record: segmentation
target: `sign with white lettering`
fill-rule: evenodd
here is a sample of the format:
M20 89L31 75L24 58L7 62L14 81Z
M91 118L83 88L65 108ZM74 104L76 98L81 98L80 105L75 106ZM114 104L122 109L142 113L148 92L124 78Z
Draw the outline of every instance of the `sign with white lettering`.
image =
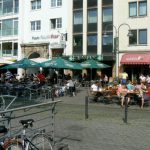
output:
M31 40L35 42L35 41L42 42L49 42L50 43L50 47L53 48L64 48L66 44L65 37L65 35L57 31L51 31L50 34L46 35L41 35L33 36L32 35Z

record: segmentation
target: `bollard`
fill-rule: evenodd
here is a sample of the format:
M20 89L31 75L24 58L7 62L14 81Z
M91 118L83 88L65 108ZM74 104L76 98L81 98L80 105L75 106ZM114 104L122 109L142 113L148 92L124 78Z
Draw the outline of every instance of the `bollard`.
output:
M51 98L53 102L54 100L54 94L55 90L54 87L51 91Z
M85 99L85 119L88 119L89 115L88 114L88 96L86 96Z
M125 112L124 116L125 114L124 118L124 122L127 123L128 115L128 99L129 98L125 97Z

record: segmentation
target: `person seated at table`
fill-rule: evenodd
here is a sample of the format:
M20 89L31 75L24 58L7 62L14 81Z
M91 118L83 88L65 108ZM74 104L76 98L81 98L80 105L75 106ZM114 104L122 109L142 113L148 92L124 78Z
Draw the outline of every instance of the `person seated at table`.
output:
M99 90L98 87L98 81L94 82L91 86L91 93L97 92Z
M147 89L144 93L143 95L144 103L150 101L150 85L147 85ZM143 103L143 105L144 105L144 104Z
M140 94L137 96L139 96L141 100L141 104L140 108L143 109L144 103L144 93L148 92L147 91L145 84L145 82L141 82L141 83L136 85L135 87L136 91Z
M135 89L135 87L129 79L127 86L127 89L130 91L134 91Z
M94 82L91 86L91 90L90 90L92 95L94 96L94 101L97 101L98 97L100 97L102 94L103 88L101 82L95 81L97 82Z
M121 99L121 107L123 107L124 106L125 98L128 92L127 86L123 84L124 85L119 84L117 94ZM130 100L128 97L127 105L128 104Z
M128 96L128 104L131 100L135 99L135 95L134 90L135 92L135 87L131 81L129 79L127 84Z

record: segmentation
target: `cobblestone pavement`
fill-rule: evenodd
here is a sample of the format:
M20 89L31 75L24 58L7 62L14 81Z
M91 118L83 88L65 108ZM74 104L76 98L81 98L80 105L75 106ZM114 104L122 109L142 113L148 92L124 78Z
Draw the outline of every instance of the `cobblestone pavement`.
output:
M97 104L91 103L89 105L89 119L85 119L85 101L86 89L82 89L75 97L61 97L62 102L57 105L56 124L56 137L64 138L63 142L68 144L70 150L150 150L150 106L146 107L142 110L137 106L130 106L128 110L128 122L126 125L123 121L124 114L124 110L119 105L115 104L110 104L106 105L101 103L95 103Z

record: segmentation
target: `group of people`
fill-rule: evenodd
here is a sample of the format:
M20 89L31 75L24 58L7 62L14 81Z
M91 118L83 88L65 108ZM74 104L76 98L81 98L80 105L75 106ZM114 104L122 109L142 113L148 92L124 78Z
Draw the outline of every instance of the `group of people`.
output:
M127 101L127 105L129 105L129 104L133 99L138 101L140 104L140 108L143 108L145 102L150 101L150 80L149 76L148 76L144 78L142 74L139 78L138 82L136 81L132 82L129 80L126 79L128 78L123 77L123 81L122 79L120 83L119 83L116 81L113 82L113 84L105 84L103 87L103 84L99 81L94 82L91 86L91 94L97 95L95 97L101 96L100 95L104 92L106 92L106 90L110 90L110 89L115 91L117 96L119 97L120 101L121 107L124 107L125 101L126 99Z

